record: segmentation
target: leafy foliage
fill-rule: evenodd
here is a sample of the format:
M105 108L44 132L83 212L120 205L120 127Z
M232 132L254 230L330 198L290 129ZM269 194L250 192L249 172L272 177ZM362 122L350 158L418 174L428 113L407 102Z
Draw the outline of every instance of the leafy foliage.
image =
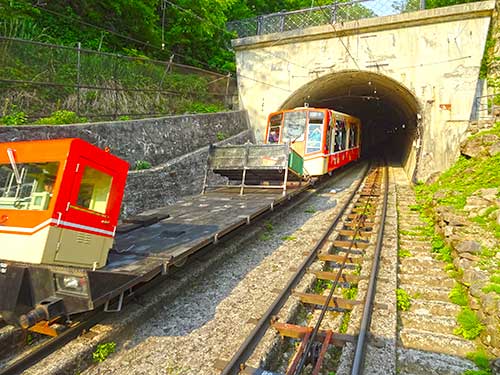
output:
M399 288L396 290L397 306L399 310L403 311L407 311L411 306L411 298L407 292L403 289Z
M115 352L116 348L116 343L114 342L108 342L110 343L105 343L99 344L95 350L92 355L93 359L94 362L98 363L102 362L107 359L107 357L111 354Z
M463 307L461 311L457 317L457 322L459 327L454 330L454 334L463 336L466 339L471 340L479 336L483 329L484 329L484 325L482 324L474 311L467 307Z
M467 290L466 289L462 284L456 283L449 295L450 300L454 303L461 306L467 306L468 302L467 294Z
M87 122L87 118L77 116L75 112L64 110L54 111L49 117L42 118L36 121L36 124L50 125L73 124Z
M143 160L137 160L135 164L135 170L143 170L151 168L151 166L152 166L150 162Z

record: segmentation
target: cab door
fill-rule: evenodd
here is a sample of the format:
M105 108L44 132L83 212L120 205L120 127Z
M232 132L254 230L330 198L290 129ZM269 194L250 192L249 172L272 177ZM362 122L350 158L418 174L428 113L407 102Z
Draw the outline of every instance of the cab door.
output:
M110 222L109 211L112 201L113 171L84 157L80 157L77 161L74 182L71 189L70 198L65 210L56 226L62 228L55 258L57 261L75 265L99 267L103 267L103 252L107 253L114 234L114 225Z

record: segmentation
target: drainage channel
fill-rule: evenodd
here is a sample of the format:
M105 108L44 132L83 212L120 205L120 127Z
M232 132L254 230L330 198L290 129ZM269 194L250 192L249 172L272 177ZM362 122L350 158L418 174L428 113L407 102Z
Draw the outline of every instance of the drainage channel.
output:
M387 203L388 168L379 166L371 169L358 185L328 228L311 249L300 266L232 358L227 362L219 359L217 366L222 369L222 374L270 374L274 373L299 374L307 369L307 373L319 374L325 365L325 358L332 347L343 347L346 343L357 344L352 367L352 374L359 374L363 366L364 350L372 309L379 255L382 242L383 226ZM271 327L283 338L292 342L293 353L289 355L290 360L285 360L286 364L277 370L269 371L247 365L260 341ZM300 300L302 304L312 311L313 318L306 324L283 323L276 319L277 314L291 296ZM360 332L356 335L345 335L350 313L354 306L365 304ZM304 293L293 290L307 273L312 273L316 276L317 284L328 286L317 293ZM367 286L365 301L355 299L354 293L350 293L362 280ZM363 280L360 276L360 266L371 268L369 280ZM332 326L327 321L332 319L332 313L336 313L338 323L336 328L326 330L325 326ZM325 265L321 271L314 271L312 266L318 262ZM375 234L378 225L378 234L375 242ZM373 246L375 250L371 253Z

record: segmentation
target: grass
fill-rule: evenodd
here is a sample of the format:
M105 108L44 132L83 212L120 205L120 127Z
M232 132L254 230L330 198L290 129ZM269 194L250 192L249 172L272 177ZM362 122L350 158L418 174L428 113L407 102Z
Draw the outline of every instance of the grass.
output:
M397 306L400 311L408 311L411 306L411 298L407 292L403 289L400 288L396 289Z
M317 210L311 207L307 208L304 212L306 213L313 214L317 212Z
M284 241L293 241L297 239L297 237L296 236L288 235L287 236L283 236L281 239Z
M263 226L264 226L264 232L259 235L259 240L263 241L267 241L271 239L273 230L274 230L273 225L270 221L266 221Z
M325 290L332 287L332 282L328 280L318 279L317 280L313 289L314 293L318 294L322 294Z
M479 336L482 331L485 327L480 321L475 312L468 307L463 307L461 311L457 317L457 322L459 326L454 330L454 334L459 335L465 338L465 339L472 340Z
M115 352L116 348L116 343L114 342L110 342L108 343L103 343L98 345L92 355L93 359L94 362L98 363L102 362L107 359L107 357L111 354Z
M457 283L455 285L449 294L449 298L452 303L462 306L467 306L468 304L468 300L467 291L466 287L461 284Z
M399 249L398 253L398 257L400 258L404 258L411 257L412 255L412 254L409 250L405 249Z
M482 348L477 351L468 353L467 358L473 361L480 370L466 370L463 375L491 375L492 373L490 367L490 359L486 352Z
M135 164L135 170L143 170L151 168L152 166L150 162L142 160L137 160Z

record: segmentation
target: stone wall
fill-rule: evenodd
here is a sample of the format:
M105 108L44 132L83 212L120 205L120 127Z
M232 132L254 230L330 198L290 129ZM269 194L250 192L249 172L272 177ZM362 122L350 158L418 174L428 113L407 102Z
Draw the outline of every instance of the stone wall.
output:
M209 145L188 154L179 157L157 166L150 169L129 172L122 209L122 217L128 216L151 209L166 206L172 204L182 197L201 193L207 162ZM247 130L216 144L240 144L252 140L252 134L251 130Z
M159 118L127 121L55 126L34 126L0 127L0 142L79 137L102 148L109 146L112 153L126 160L131 164L122 207L122 217L171 204L181 197L201 193L208 153L208 145L213 144L238 144L253 140L253 134L249 128L246 110L221 113L177 116ZM139 160L149 161L153 168L138 171L133 170L135 162Z
M154 165L158 165L180 156L190 153L211 143L215 143L221 138L232 136L248 129L248 123L246 111L234 111L221 113L171 116L167 117L125 121L53 126L32 126L0 127L0 142L64 138L81 138L101 148L110 147L112 153L128 161L133 168L136 161L142 160L147 161Z

